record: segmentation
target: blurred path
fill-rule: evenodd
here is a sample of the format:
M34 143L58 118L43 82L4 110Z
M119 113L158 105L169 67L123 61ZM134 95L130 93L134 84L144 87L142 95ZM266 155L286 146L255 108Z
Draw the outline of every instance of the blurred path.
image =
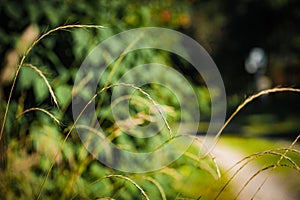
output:
M238 200L244 200L251 199L255 193L257 189L265 179L268 175L269 178L260 190L255 196L254 200L296 200L297 198L290 193L285 183L286 180L281 179L276 175L276 171L266 170L255 177L243 190L239 196ZM225 146L221 144L218 144L212 152L215 157L218 164L223 170L222 171L224 172L235 164L246 156L237 151L230 147ZM267 166L260 166L253 161L245 166L235 177L228 186L236 190L231 192L236 195L241 189L251 176L257 172L261 169ZM227 177L231 177L242 165L244 162L233 168L227 175ZM222 200L222 195L218 198Z

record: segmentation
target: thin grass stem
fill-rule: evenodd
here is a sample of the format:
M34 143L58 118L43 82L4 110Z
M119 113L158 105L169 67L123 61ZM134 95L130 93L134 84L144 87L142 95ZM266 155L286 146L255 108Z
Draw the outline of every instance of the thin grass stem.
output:
M300 133L296 138L291 144L280 157L276 164L276 165L275 164L272 170L276 170L274 169L278 166L277 165L279 165L283 158L286 158L286 155L290 149L292 149L295 144L296 144L300 137ZM254 194L251 199L254 199L257 194L261 189L266 182L268 180L269 176L267 176L258 188ZM296 166L298 171L300 171L299 168L295 162L295 164Z
M63 25L65 26L60 26L56 28L52 29L48 31L33 42L29 48L27 49L25 53L22 57L17 67L10 90L3 118L0 133L0 142L1 140L3 135L5 123L6 123L8 111L10 104L12 96L13 91L15 87L17 78L21 68L22 67L25 60L34 46L35 46L44 38L54 32L61 30L66 30L72 28L104 28L103 26L91 25Z
M274 164L263 168L259 170L251 176L243 186L234 199L235 200L238 198L241 193L254 178L262 172L270 169L274 169L275 166L275 168L280 167L286 167L297 170L298 172L299 170L292 165L282 164Z
M152 183L156 186L160 193L161 194L162 200L167 200L166 195L160 183L151 177L147 176L145 176L144 179L147 180Z
M41 70L40 70L35 66L31 64L25 63L27 64L23 64L23 66L26 66L32 69L37 72L44 81L47 87L52 98L54 102L58 109L59 107L56 96L55 95L51 86L46 77Z
M18 117L16 118L20 118L21 117L25 114L32 111L40 111L44 113L50 117L52 119L58 124L61 125L62 123L52 114L48 111L44 109L36 107L31 108L27 109L16 116Z
M260 97L267 94L283 92L293 92L300 93L300 89L295 88L285 87L279 88L277 87L275 88L264 90L258 93L248 97L243 103L239 105L235 111L230 116L225 122L221 128L217 133L214 140L215 140L214 144L210 148L208 152L211 152L217 143L217 141L219 137L223 131L231 121L240 111L242 109L248 104L259 97Z

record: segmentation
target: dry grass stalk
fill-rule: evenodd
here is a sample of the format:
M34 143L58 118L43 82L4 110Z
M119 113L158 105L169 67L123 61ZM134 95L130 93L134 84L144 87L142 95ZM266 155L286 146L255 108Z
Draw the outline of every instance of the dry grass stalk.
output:
M285 158L287 153L288 153L298 141L300 138L300 133L296 138L291 144L285 151L281 156L277 162L272 169L273 170L275 170L277 166L278 165L279 165L283 158ZM252 198L253 200L256 195L261 189L267 180L268 180L269 176L267 176L262 183L258 188L254 194ZM300 171L298 166L296 164L297 168L295 168L299 171Z
M159 182L152 178L152 177L147 176L145 177L144 178L144 179L149 181L155 185L159 191L161 195L162 199L163 200L167 200L165 193L162 187Z
M155 107L158 111L162 118L169 132L170 136L170 138L174 138L172 130L163 113L162 109L160 107L150 95L141 88L132 84L124 83L118 83L116 84L109 85L103 88L98 92L97 96L94 96L93 99L97 97L98 95L99 94L113 87L119 86L130 87L137 90L147 97Z
M262 172L270 169L273 170L274 168L281 167L287 167L293 169L294 169L300 172L299 169L295 168L293 165L281 164L274 164L263 168L259 170L250 177L249 179L243 186L236 196L234 200L236 200L247 185L258 175ZM257 193L256 191L255 195ZM252 199L255 197L251 198Z
M279 88L277 87L275 88L264 90L247 98L244 102L240 104L236 110L230 116L218 132L215 137L215 142L212 146L208 152L211 152L215 146L219 137L223 131L231 121L240 111L243 108L248 104L259 97L260 97L267 94L283 92L291 92L300 93L300 89L295 88L285 87Z
M31 111L40 111L44 113L50 117L52 119L58 124L60 124L58 125L62 124L55 116L48 111L44 109L36 107L31 108L27 109L21 113L17 115L17 118L19 118L25 114Z
M4 128L11 99L13 90L15 87L17 77L22 66L27 66L33 69L43 78L56 105L58 106L54 93L49 83L43 73L36 67L30 64L23 64L28 55L34 46L40 42L44 38L50 34L56 31L60 30L64 30L72 28L103 28L102 26L86 25L68 25L64 26L61 26L51 30L42 35L36 40L32 44L25 52L20 61L15 74L12 85L9 95L2 123L0 135L0 142L3 135ZM115 86L120 86L131 87L137 90L146 96L153 104L159 112L163 119L165 124L169 131L171 139L175 138L174 137L172 131L159 105L152 99L150 95L140 88L134 85L130 84L122 83L117 84L113 84L105 87L99 93L95 94L92 98L83 109L69 131L61 145L59 150L55 156L54 161L59 153L62 149L65 143L85 109L90 105L99 94L108 89ZM272 88L274 89L265 90L255 95L251 96L244 101L229 118L225 123L217 134L216 139L221 134L224 129L232 119L242 108L255 99L263 95L271 93L280 92L300 92L300 89L290 88ZM291 150L294 144L298 140L299 136L297 138L286 152L282 154L275 152L267 152L270 154L279 155L281 156L277 164L272 165L267 167L260 170L251 177L247 182L243 188L258 174L263 171L270 169L274 169L279 166L283 166L290 167L299 171L299 167L288 157L286 155L287 152ZM110 175L102 178L110 178L114 177L129 181L131 183L136 187L137 187L142 194L146 199L150 199L145 192L141 187L128 177L120 175ZM21 116L30 111L37 110L41 111L45 113L58 123L60 123L52 114L45 110L40 108L30 108L21 113L19 116ZM40 197L46 181L47 180L55 162L52 163L42 184L37 196L38 200ZM286 159L292 163L292 165L279 164L282 159Z
M55 95L51 86L46 77L41 70L40 70L35 66L31 64L25 63L27 64L22 65L28 67L29 67L38 73L39 76L43 79L45 83L48 88L50 94L54 102L58 109L59 107L56 96Z
M32 43L30 47L26 50L19 63L16 71L14 77L7 102L2 122L2 124L0 132L0 142L1 140L3 135L4 127L6 122L8 110L10 105L10 103L12 96L13 91L15 87L16 81L21 68L23 66L24 62L28 55L35 45L36 45L44 38L54 32L61 30L65 30L73 28L95 28L99 29L100 28L104 28L103 26L91 25L63 25L65 26L60 26L56 28L50 30L42 35Z
M300 169L298 165L289 157L281 153L279 153L274 150L266 150L268 151L259 152L246 157L239 161L225 172L226 173L227 173L233 169L235 167L245 161L247 161L240 167L239 167L224 185L218 193L215 199L217 199L229 184L244 167L256 158L266 155L270 154L273 155L281 156L290 162L292 167L297 170L300 171ZM290 150L295 152L300 153L298 150L296 150L290 149ZM285 148L281 148L279 149L275 149L278 150L288 150ZM266 181L265 179L264 183Z
M59 153L63 148L65 143L69 137L71 133L74 129L78 121L88 106L94 101L96 97L105 91L113 87L120 86L124 86L131 87L138 90L149 98L154 105L157 105L155 101L151 98L151 96L140 88L131 84L119 83L120 84L115 84L107 86L103 88L89 100L85 106L79 114L77 118L74 122L67 134L59 149L54 158L43 181L37 195L37 199L41 198L40 197L46 182L55 163L56 158L59 154ZM168 128L170 132L171 137L172 135L172 131L162 112L160 112L163 118L165 123ZM160 108L158 107L159 110L160 111Z
M101 181L100 180L112 178L117 178L125 180L129 182L135 186L147 200L151 200L150 199L143 189L135 182L131 179L125 176L121 175L109 175L105 176L99 180L95 182Z

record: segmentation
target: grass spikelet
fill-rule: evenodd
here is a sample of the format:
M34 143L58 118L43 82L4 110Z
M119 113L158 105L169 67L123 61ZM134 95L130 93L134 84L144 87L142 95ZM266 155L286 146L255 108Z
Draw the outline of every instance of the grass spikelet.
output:
M208 151L209 152L211 152L216 144L217 142L217 140L223 131L231 121L240 111L243 108L248 104L254 100L264 95L274 93L285 92L289 92L300 93L300 89L288 87L284 87L280 88L279 87L275 87L275 88L264 90L258 93L248 97L244 102L240 104L234 112L230 116L225 122L221 128L218 132L215 137L215 141L214 145L212 145Z
M16 81L21 68L23 66L24 62L28 55L35 45L36 45L44 38L54 32L61 30L65 30L73 28L95 28L99 29L100 28L104 28L103 26L93 25L78 25L74 24L76 25L68 25L60 26L56 28L50 30L43 34L37 39L33 42L31 46L26 50L19 63L16 70L13 80L12 85L10 90L8 99L3 118L0 133L0 142L1 140L3 135L5 123L6 123L7 115L11 100L13 91L15 87Z
M215 169L214 169L208 165L208 164L204 162L205 163L201 163L201 158L200 158L192 153L188 152L184 152L183 155L184 155L192 160L196 161L197 162L199 166L197 166L201 169L206 171L210 174L216 179L220 178L221 176L220 170L215 160L215 157L211 155L209 156L213 162Z
M127 177L123 175L119 175L111 174L113 175L108 175L96 180L89 185L93 185L100 182L105 179L118 178L126 181L129 182L137 188L145 198L145 199L150 200L149 196L146 193L142 188L140 185L139 185L134 181L128 177ZM70 199L75 199L78 194L77 194ZM104 197L103 198L107 198L109 199L112 197ZM102 197L100 198L101 199Z
M163 200L167 200L165 193L162 187L159 182L152 178L152 177L147 176L143 178L146 180L147 180L155 185L159 191L161 195L162 199Z
M36 107L31 108L27 109L21 113L17 115L17 118L19 118L25 114L31 111L40 111L44 113L50 117L52 119L58 124L61 125L62 123L52 114L48 111L44 109Z
M273 169L279 167L286 167L297 170L299 172L300 172L299 169L296 168L292 165L282 164L278 163L280 164L276 164L270 165L259 170L250 177L243 186L236 196L234 200L236 200L239 196L241 193L254 178L258 175L264 171L271 169ZM256 191L255 195L257 193Z
M173 138L174 136L171 128L166 118L163 113L162 109L160 107L150 95L145 91L141 88L133 84L123 83L118 83L116 84L112 84L107 86L103 88L95 95L92 98L89 102L88 105L83 109L87 109L86 108L99 94L113 87L123 86L124 87L130 87L137 90L147 97L155 107L158 111L162 118L169 132L170 138Z
M59 149L55 155L39 189L37 193L37 200L41 197L46 182L52 170L58 155L62 150L71 133L73 133L75 127L86 129L103 138L107 137L97 130L87 126L77 125L78 120L90 104L102 93L113 87L130 87L143 94L146 98L147 103L153 104L157 110L169 132L170 137L163 145L178 137L182 137L187 135L174 135L161 106L145 91L141 88L132 84L124 83L118 83L109 85L103 88L92 97L82 110L77 118L69 129ZM13 92L20 69L24 66L32 69L42 78L46 85L53 100L58 109L59 107L56 96L49 82L43 72L35 66L31 64L23 64L32 49L43 39L47 36L56 31L65 30L72 28L103 28L102 26L86 25L64 25L51 30L43 34L36 40L32 44L25 52L19 63L13 80L3 118L0 135L0 141L1 141L4 131L7 115ZM272 155L279 156L280 158L277 163L259 170L247 181L237 196L238 198L239 195L252 179L262 172L270 169L273 170L278 167L288 167L300 171L300 169L296 162L286 155L289 152L300 153L297 149L293 149L293 145L296 143L300 136L300 134L289 148L283 148L261 152L247 157L238 162L235 166L243 162L245 162L243 166L239 168L236 172L225 185L218 195L221 193L228 184L241 169L255 159L255 158L267 155ZM272 88L274 89L265 90L249 97L241 104L238 107L225 123L215 137L218 138L225 128L237 114L240 110L255 99L263 95L280 92L300 92L300 89L290 88ZM144 198L149 199L148 195L143 188L129 177L122 175L107 175L98 180L99 181L106 179L117 178L129 182L137 188ZM41 108L30 108L17 115L17 118L21 117L27 113L33 111L39 111L44 113L47 115L57 123L62 124L53 114L46 110ZM154 184L158 189L163 200L166 200L166 195L160 183L151 177L145 177L144 179ZM73 95L76 95L89 81L91 77L85 77L77 87L73 87ZM159 171L172 177L175 178L181 175L172 168L165 168L165 169ZM108 77L107 84L109 84L111 78L122 59L123 53L117 62ZM220 172L214 157L209 150L205 156L209 155L212 159L216 167L218 179L220 176ZM186 156L191 159L199 162L202 158L194 155L188 152L184 152ZM96 199L114 199L110 197L99 197ZM284 159L290 163L287 164L279 163ZM72 178L70 186L74 185L75 181ZM110 139L117 136L113 135L106 138ZM257 191L257 193L264 184L264 181ZM280 150L284 150L284 153L278 152ZM195 141L200 138L195 137ZM205 170L209 171L209 169L204 168ZM192 136L188 135L189 137L193 138ZM73 175L75 177L79 174Z
M286 150L284 151L288 150L288 151L300 154L300 151L295 149L285 148L276 148L278 149L269 150L256 153L245 157L236 163L225 172L226 173L227 173L233 169L235 167L245 161L247 162L245 163L247 164L254 159L268 154L273 155L281 156L287 160L297 168L299 168L299 166L289 157L282 153L277 152L277 151ZM245 160L249 160L247 161Z
M253 160L258 157L260 157L268 154L281 156L290 162L292 167L298 170L300 170L299 166L289 157L287 157L287 156L277 152L273 150L269 150L267 151L259 152L246 157L239 161L224 173L227 173L236 166L240 164L244 161L247 161L240 167L239 167L224 185L218 193L215 199L217 199L229 184L243 168ZM265 179L264 183L266 181Z
M300 133L296 138L291 144L285 151L281 156L277 162L276 165L275 164L272 170L275 170L277 166L278 165L279 165L283 158L285 158L287 153L289 152L298 141L300 138ZM252 198L253 199L260 190L265 183L269 177L270 176L267 176L262 183L258 188L254 194ZM298 171L300 171L298 166L296 165Z
M104 28L104 26L96 25L84 25L76 24L72 24L70 25L66 25L60 26L56 28L52 29L48 31L42 35L36 40L32 43L32 44L27 50L24 55L26 57L35 45L38 43L44 38L54 32L62 30L66 30L74 28L79 28L88 29L86 28L91 29L89 28L97 29Z
M131 179L125 176L121 175L107 175L109 176L105 176L101 179L117 178L125 180L129 182L135 186L147 200L150 200L148 196L142 188L135 182Z
M294 88L290 88L286 87L288 88L275 88L264 90L247 98L243 103L238 106L238 107L234 112L228 119L224 124L220 130L219 131L216 137L219 137L220 135L231 120L236 116L238 112L248 104L259 97L263 96L264 95L272 93L287 92L293 92L300 93L300 89Z
M169 124L166 119L165 115L163 113L162 109L160 107L150 95L141 88L136 86L132 84L123 83L119 83L117 84L112 84L112 86L121 86L130 87L137 90L147 97L152 103L158 111L162 118L169 132L171 138L175 137L173 135L173 134L172 130Z
M45 83L48 88L50 94L54 102L58 109L59 107L56 96L55 95L51 86L46 77L41 70L40 70L35 66L31 64L25 63L27 64L22 65L28 67L29 67L38 73L39 76L43 79Z
M96 97L105 91L113 87L120 86L124 86L131 87L140 91L141 92L149 98L153 104L158 106L157 108L160 112L161 116L163 117L164 121L170 132L171 137L172 135L172 131L167 121L159 107L156 103L151 97L150 95L140 88L131 84L121 83L117 84L115 84L107 86L103 88L90 99L82 110L79 114L77 118L74 122L70 129L66 135L64 140L61 145L58 151L53 159L41 186L37 194L37 199L41 198L40 197L46 182L55 163L55 161L60 152L63 148L65 143L69 137L71 133L74 129L78 121L88 106L94 101Z
M280 158L277 162L276 164L272 165L273 167L273 171L276 167L281 166L279 162L283 159L285 159L291 163L292 164L288 166L298 171L300 171L300 167L291 158L285 155L290 151L295 153L300 154L300 151L296 149L292 149L292 148L300 138L300 134L292 143L288 148L278 148L276 149L259 152L248 156L239 161L225 172L226 173L227 173L235 167L245 161L246 161L242 166L237 169L234 173L224 185L218 193L215 199L217 199L229 184L242 169L253 160L256 158L266 155L273 155L280 156ZM269 176L267 176L262 183L258 188L252 198L252 200L265 183L267 180ZM286 152L282 153L277 152L277 151L281 151L283 150Z

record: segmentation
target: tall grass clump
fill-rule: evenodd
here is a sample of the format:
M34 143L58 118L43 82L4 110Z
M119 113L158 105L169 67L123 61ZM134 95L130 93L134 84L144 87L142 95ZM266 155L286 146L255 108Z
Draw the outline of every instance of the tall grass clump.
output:
M168 93L168 102L161 102L159 98L162 92L168 92L160 88L153 92L154 86L140 87L126 83L115 83L113 79L117 79L122 68L122 62L135 63L135 56L118 59L110 68L106 84L98 87L98 91L88 102L84 109L88 107L92 102L96 102L96 109L99 119L94 119L105 128L105 134L87 126L77 126L101 137L106 137L111 142L121 148L132 151L139 151L143 146L147 150L154 150L178 137L189 137L193 138L193 143L181 157L171 164L157 171L140 174L127 173L109 168L97 161L92 155L88 153L77 134L75 127L78 119L71 120L70 113L70 106L72 94L77 93L89 82L89 76L85 77L77 87L72 90L69 82L60 77L51 79L45 67L36 64L30 54L42 41L50 39L51 35L60 31L79 29L85 30L94 29L105 31L103 26L87 25L65 25L47 31L35 40L28 48L22 56L15 72L7 98L0 102L4 112L1 121L0 140L7 142L7 148L2 148L2 153L7 153L7 162L0 172L0 199L56 199L147 199L187 199L218 198L222 194L222 198L234 198L231 190L226 190L235 174L226 180L226 175L221 176L222 166L219 168L215 158L210 151L204 157L199 157L199 148L202 144L201 138L182 133L174 135L179 114L176 105L171 104L174 96ZM108 105L110 98L111 90L115 87L129 87L135 90L134 97L136 101L131 102L134 109L132 114L135 118L135 126L150 122L148 115L152 112L149 106L156 108L165 126L162 136L167 135L168 140L163 144L159 144L160 140L154 140L152 144L126 136L114 122L112 114ZM274 170L280 167L287 167L299 171L299 165L295 159L295 155L299 157L299 151L295 146L299 138L299 135L289 147L264 151L249 156L240 161L243 165L236 173L245 166L257 158L269 155L274 155L278 157L278 161L263 168L250 178L249 182L260 173L266 170ZM41 92L47 92L48 96L43 102L37 105L29 101L35 98L29 88L22 89L22 70L32 70L25 72L41 82ZM251 96L244 101L228 119L218 133L217 139L231 121L244 107L255 99L266 94L282 92L300 92L297 88L273 88ZM144 52L146 56L153 55L163 60L159 52ZM142 100L149 107L143 107L138 103ZM293 153L294 157L289 156L288 153Z

